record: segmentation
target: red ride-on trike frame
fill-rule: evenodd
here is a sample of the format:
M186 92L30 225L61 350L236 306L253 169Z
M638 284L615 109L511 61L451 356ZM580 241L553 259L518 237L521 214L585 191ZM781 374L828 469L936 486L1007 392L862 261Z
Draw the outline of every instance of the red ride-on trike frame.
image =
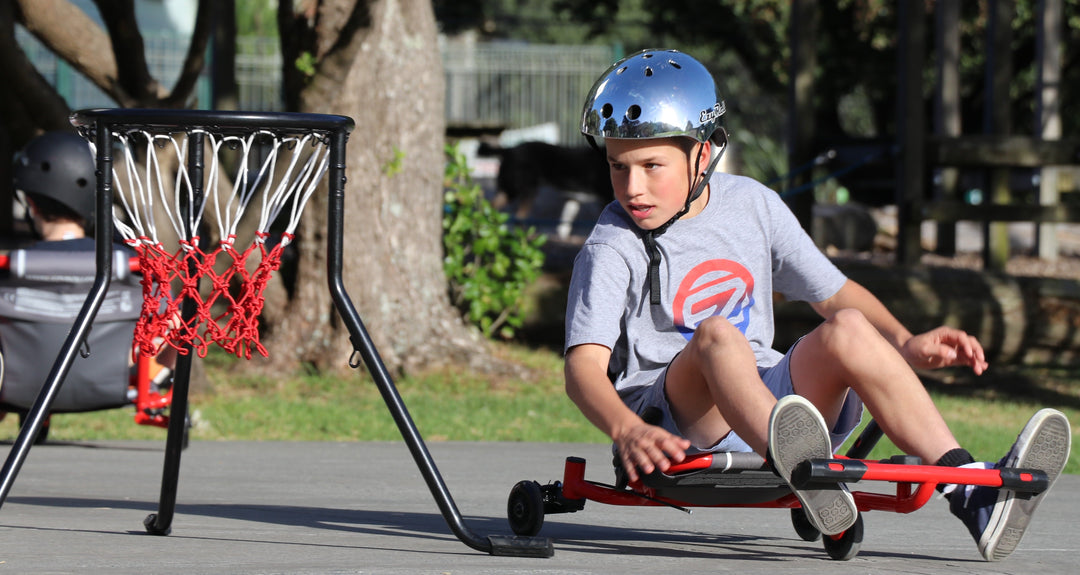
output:
M822 535L809 521L787 484L756 453L696 453L671 467L666 473L654 472L634 482L627 482L621 469L616 469L616 486L585 480L585 459L569 456L565 464L563 480L544 485L528 480L517 483L511 491L508 501L508 516L511 528L517 535L532 536L539 534L545 514L578 512L583 509L586 501L625 506L667 506L689 512L688 507L747 507L791 509L792 521L797 534L806 541L815 541ZM824 549L833 560L848 560L858 554L863 538L862 513L873 510L908 514L922 507L934 494L939 484L981 485L1011 490L1025 498L1047 490L1049 481L1045 471L1024 469L966 469L923 465L917 457L897 456L881 461L863 460L881 435L880 428L872 421L845 456L804 461L793 472L793 481L799 488L816 484L842 482L850 486L863 482L889 482L895 484L895 493L860 491L852 487L851 491L860 514L851 528L841 534L823 537Z

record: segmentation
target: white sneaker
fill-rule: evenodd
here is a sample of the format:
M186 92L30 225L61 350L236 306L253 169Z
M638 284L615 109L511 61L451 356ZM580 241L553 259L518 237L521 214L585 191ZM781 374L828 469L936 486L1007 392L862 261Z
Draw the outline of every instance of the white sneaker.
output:
M1052 409L1042 409L1030 419L1007 454L997 465L977 464L972 465L990 468L1017 468L1042 470L1048 475L1049 483L1047 490L1028 498L1018 497L1011 491L982 486L960 486L949 495L951 511L965 523L978 545L980 553L989 561L1001 560L1013 552L1022 538L1035 510L1065 466L1071 449L1071 429L1067 418L1059 411Z
M851 527L858 517L858 511L853 498L845 485L841 483L817 489L797 489L791 482L792 472L797 465L809 459L828 459L833 457L831 439L824 419L810 401L798 395L789 395L780 399L775 406L770 417L768 443L772 463L780 476L787 482L798 499L811 523L824 535L838 535Z

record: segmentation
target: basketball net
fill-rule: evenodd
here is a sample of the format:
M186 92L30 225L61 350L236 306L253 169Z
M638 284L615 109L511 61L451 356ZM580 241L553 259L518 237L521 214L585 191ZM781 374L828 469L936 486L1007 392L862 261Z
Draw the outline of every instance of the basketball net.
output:
M134 352L153 357L168 345L185 354L190 346L202 358L213 343L237 356L249 359L254 351L265 357L269 354L259 340L258 319L264 305L263 292L273 274L281 265L282 250L292 241L304 207L326 172L329 160L329 142L315 133L288 135L257 129L245 134L218 134L202 129L173 133L153 133L143 129L112 133L121 157L114 162L113 177L118 205L113 217L117 231L137 254L142 275L143 305L132 344ZM188 165L189 140L198 133L204 138L204 202L198 203ZM252 239L242 242L237 236L241 218L248 210L258 210L258 220ZM204 245L198 233L208 212L221 240L214 246ZM226 155L236 158L230 186L222 180ZM288 219L279 235L272 236L270 228L281 216ZM185 320L182 314L185 302L190 302L196 313ZM204 278L209 285L200 293L199 281ZM157 221L164 213L168 222Z

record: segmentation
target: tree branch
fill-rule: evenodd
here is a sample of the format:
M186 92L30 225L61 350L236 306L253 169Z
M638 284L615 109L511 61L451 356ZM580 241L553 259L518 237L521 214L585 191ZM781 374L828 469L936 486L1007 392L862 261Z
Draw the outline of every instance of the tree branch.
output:
M93 0L103 19L111 41L116 63L118 85L129 97L127 101L118 101L122 106L156 104L166 95L159 83L150 75L145 56L145 46L134 15L134 0ZM27 0L22 1L32 3Z
M171 93L163 102L164 107L186 107L200 75L205 66L205 57L207 45L211 36L216 18L224 4L215 1L207 0L199 0L194 30L180 75Z
M20 22L37 38L57 55L68 63L121 105L129 104L130 98L119 84L116 59L112 58L113 48L108 37L101 28L80 9L67 0L18 0L17 5L21 14Z
M292 2L279 2L277 17L282 59L283 96L286 111L298 112L300 107L299 98L306 81L305 74L296 67L296 60L305 52L314 52L316 43L315 22L317 4L313 1L309 0L299 4Z

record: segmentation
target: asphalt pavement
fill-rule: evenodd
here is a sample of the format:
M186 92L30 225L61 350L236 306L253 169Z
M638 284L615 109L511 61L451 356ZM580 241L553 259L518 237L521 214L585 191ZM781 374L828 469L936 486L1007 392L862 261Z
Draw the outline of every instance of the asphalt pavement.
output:
M865 514L865 536L859 555L846 563L830 560L819 543L804 542L793 531L786 509L695 508L691 514L660 507L624 507L588 502L582 512L547 516L541 535L552 538L555 553L549 558L494 556L468 548L451 533L404 443L193 442L183 455L175 519L170 536L146 535L141 521L156 510L165 442L104 442L52 443L33 448L0 511L0 573L185 573L404 573L429 574L594 573L831 573L1075 573L1080 547L1080 476L1063 476L1043 504L1018 550L1005 562L984 563L968 533L948 512L945 502L934 499L910 515L876 511ZM561 479L566 456L585 457L587 480L613 482L608 445L572 444L435 442L427 445L468 528L481 535L511 536L506 516L507 496L515 483L527 478L544 483Z

